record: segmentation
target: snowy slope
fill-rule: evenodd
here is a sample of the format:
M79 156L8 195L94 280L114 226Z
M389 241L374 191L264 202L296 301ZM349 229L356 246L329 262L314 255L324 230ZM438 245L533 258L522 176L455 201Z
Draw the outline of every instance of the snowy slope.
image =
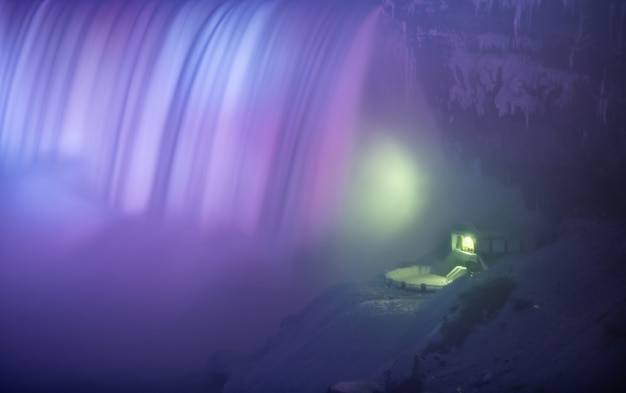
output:
M626 224L572 220L563 224L558 239L551 245L527 254L507 257L489 271L458 280L429 298L385 287L382 279L361 285L349 284L331 289L299 314L284 323L278 335L268 342L246 366L232 371L225 392L325 392L333 383L370 378L385 392L419 391L432 392L534 392L623 391L626 381L623 370L626 359L626 296L623 288L626 275Z

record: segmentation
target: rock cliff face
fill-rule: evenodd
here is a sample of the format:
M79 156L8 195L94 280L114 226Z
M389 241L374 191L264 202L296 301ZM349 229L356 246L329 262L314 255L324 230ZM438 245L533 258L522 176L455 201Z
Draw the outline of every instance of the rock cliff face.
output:
M508 183L522 184L528 205L554 217L562 217L569 214L623 214L625 197L619 185L626 171L626 77L622 71L626 58L626 2L618 0L582 1L500 0L446 1L386 0L384 6L389 24L395 26L396 35L389 45L397 48L395 57L405 65L408 94L423 94L435 110L450 155L463 164L474 163L484 171Z
M365 285L342 285L329 290L296 316L285 321L279 333L244 366L231 370L225 392L323 392L333 385L332 391L437 392L528 392L621 391L626 383L621 368L626 360L626 322L623 317L626 298L623 288L626 277L624 236L626 227L623 222L569 221L562 225L559 237L553 244L525 254L505 257L491 270L460 279L429 297L384 286L384 280L375 280Z

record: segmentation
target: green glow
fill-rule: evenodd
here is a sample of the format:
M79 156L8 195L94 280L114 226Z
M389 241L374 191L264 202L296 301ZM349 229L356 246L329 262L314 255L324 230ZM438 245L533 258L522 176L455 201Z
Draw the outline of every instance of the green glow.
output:
M425 201L424 195L426 194L424 177L418 170L413 153L405 145L389 136L379 136L360 148L356 157L356 166L352 171L346 202L347 223L349 230L367 234L371 237L385 238L398 233L416 222L417 216Z

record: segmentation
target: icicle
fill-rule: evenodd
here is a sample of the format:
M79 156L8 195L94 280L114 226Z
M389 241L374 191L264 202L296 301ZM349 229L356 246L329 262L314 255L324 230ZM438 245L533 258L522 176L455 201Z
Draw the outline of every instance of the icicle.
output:
M537 213L539 211L539 207L540 203L539 204L540 196L539 190L538 192L536 189L535 194L535 205L534 209Z
M624 34L623 35L624 31L623 29L624 25L624 19L626 16L626 3L622 3L622 15L620 16L619 23L619 34L617 38L618 40L617 46L620 50L621 51L622 50L622 46Z
M583 16L582 11L579 11L579 18L578 33L575 39L574 43L570 52L569 61L569 68L572 69L574 68L574 60L576 51L578 50L581 45L582 47L583 35Z
M586 146L587 138L588 140L588 133L586 129L585 130L584 128L580 134L580 147L583 148Z
M383 7L384 10L391 9L391 17L394 18L395 18L395 4L394 0L385 0Z
M417 5L417 1L415 0L411 0L413 1L410 1L407 7L407 13L411 16L413 16L415 14L415 10Z
M477 15L481 8L484 8L487 12L491 12L491 11L493 7L493 0L473 0L474 5L475 9L475 12Z
M534 5L530 4L527 11L528 13L527 22L529 26L532 22L533 12L533 6Z
M615 12L615 3L611 3L609 10L608 25L609 33L609 37L610 39L613 35L613 20Z
M607 72L605 68L603 78L601 82L600 91L596 112L596 115L602 119L605 126L607 122L607 112L609 104L609 99L606 93L606 78Z
M521 0L509 1L511 2L501 0L500 5L503 7L510 7L513 3L515 7L515 13L513 21L514 37L515 45L517 46L519 42L519 31L521 26L522 18L525 12L528 12L528 23L531 23L532 17L533 7L541 7L541 0Z
M408 36L408 31L407 22L403 21L401 25L404 39L404 49L403 54L404 54L405 90L405 102L407 105L410 103L410 99L414 83L415 71L414 73L415 64L415 58L413 53L411 49L410 40Z
M522 7L521 3L517 2L515 9L515 14L513 23L514 33L514 37L516 46L518 46L519 40L518 36L521 18L522 12L523 7Z
M404 53L405 57L404 61L405 67L405 103L408 105L410 101L415 82L415 57L409 45L405 43L405 49Z
M525 121L526 129L529 129L530 111L530 109L526 109L524 112L525 116Z
M623 151L623 155L626 156L626 138L621 138ZM621 135L626 135L626 128L623 126L622 125L621 131Z
M479 0L473 0L474 6L475 8L475 12L477 15L480 8L481 1Z

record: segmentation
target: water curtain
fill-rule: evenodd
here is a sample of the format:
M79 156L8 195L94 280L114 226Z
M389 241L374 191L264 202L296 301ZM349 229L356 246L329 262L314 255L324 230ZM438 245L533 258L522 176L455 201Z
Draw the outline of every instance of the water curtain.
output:
M208 229L225 226L248 232L285 233L318 230L333 216L358 117L360 98L376 16L370 8L343 1L169 1L147 0L115 1L1 1L0 6L0 162L4 168L26 168L40 166L69 166L79 169L96 201L121 212L187 220Z

